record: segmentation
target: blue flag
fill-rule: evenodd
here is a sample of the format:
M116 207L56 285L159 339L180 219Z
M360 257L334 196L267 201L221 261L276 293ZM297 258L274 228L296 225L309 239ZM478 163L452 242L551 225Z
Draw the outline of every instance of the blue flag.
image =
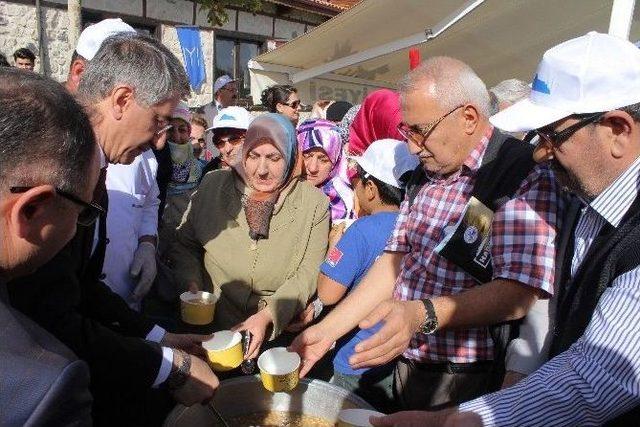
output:
M186 72L191 86L196 92L205 80L206 74L204 60L204 56L202 51L200 35L197 27L177 27L176 29L183 55Z

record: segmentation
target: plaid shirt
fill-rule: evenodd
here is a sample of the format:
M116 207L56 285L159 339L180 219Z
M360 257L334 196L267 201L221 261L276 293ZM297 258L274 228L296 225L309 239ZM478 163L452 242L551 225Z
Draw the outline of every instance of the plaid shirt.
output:
M446 178L429 176L430 181L420 189L412 206L404 201L393 233L385 250L406 253L402 261L400 274L396 280L394 298L400 300L415 300L457 294L479 285L470 274L433 251L445 234L445 228L456 224L472 194L476 176L493 130L491 127L465 161L460 171ZM534 288L543 290L550 296L553 292L556 225L559 217L560 190L547 166L536 166L520 186L513 198L497 209L493 218L491 234L491 253L494 278L513 280ZM493 359L493 342L486 327L439 331L432 335L415 334L404 357L421 362L442 362L467 363Z

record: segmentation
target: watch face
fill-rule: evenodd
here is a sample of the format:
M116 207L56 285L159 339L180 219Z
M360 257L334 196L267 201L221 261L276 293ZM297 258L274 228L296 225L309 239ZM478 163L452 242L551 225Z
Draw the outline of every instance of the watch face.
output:
M430 334L434 333L437 328L437 321L434 319L430 319L426 321L422 327L422 333L425 334Z

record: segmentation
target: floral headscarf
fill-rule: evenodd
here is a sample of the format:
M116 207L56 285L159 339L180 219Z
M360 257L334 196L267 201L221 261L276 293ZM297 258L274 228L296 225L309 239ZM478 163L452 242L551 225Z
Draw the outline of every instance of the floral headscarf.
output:
M298 138L299 151L303 153L314 148L321 148L327 155L333 166L328 179L318 187L329 197L331 216L332 220L353 218L353 192L346 179L346 158L343 151L343 143L337 126L331 121L319 119L305 121L298 128Z

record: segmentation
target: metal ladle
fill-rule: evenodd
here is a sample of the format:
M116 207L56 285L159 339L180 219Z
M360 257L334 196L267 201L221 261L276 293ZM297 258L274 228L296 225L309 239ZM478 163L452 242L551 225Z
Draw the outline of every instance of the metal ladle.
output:
M255 367L255 359L245 359L241 364L241 370L244 374L249 375L253 374ZM249 350L250 342L251 344L252 334L248 331L244 331L243 338L243 355L247 355Z

